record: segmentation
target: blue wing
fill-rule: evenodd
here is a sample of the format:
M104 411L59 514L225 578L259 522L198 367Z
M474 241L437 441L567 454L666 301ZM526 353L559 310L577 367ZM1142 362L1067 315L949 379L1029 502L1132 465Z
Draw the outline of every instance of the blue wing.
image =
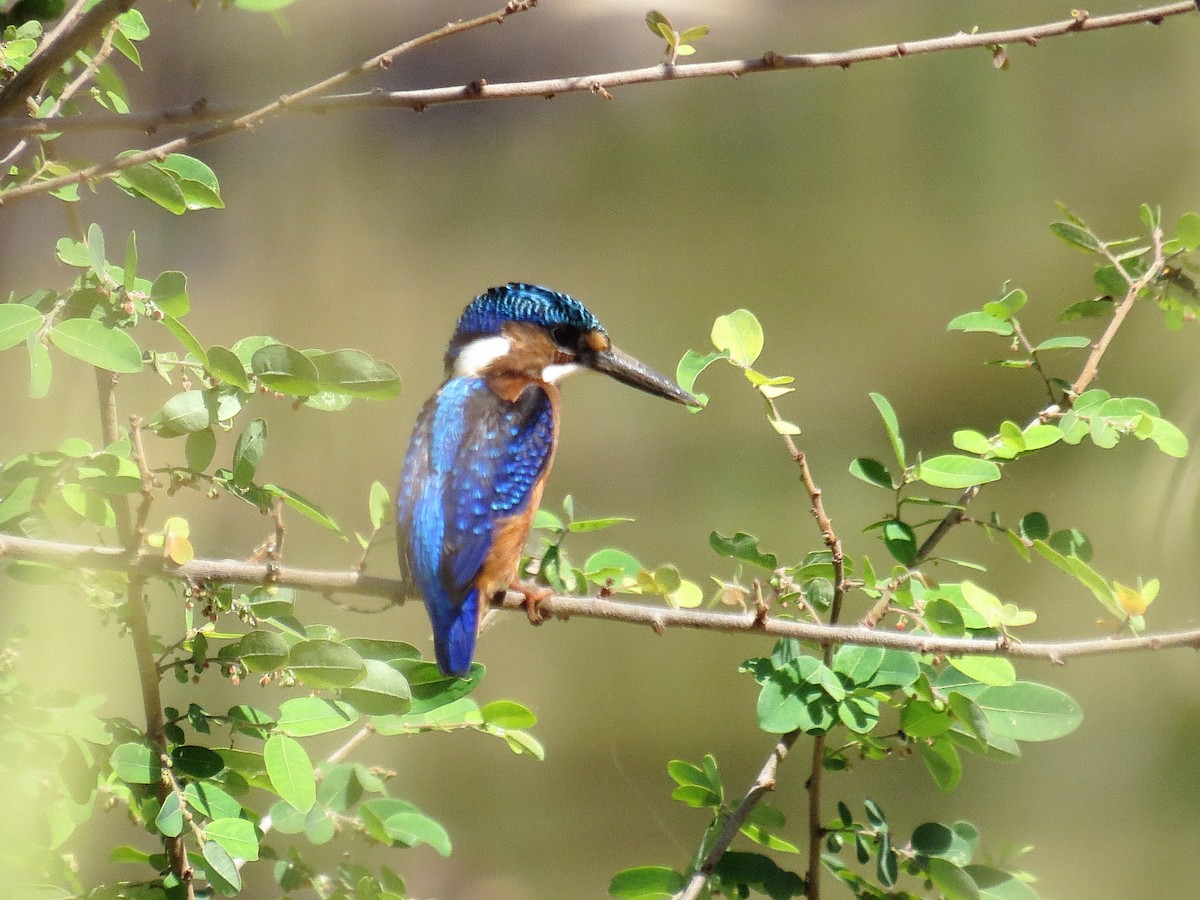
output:
M480 607L492 598L479 596L475 581L491 550L497 522L525 510L536 483L549 462L554 443L553 407L546 392L532 384L512 403L494 395L481 378L452 378L427 402L415 426L406 457L398 499L399 548L402 573L422 593L432 622L438 666L448 674L462 674L470 667Z

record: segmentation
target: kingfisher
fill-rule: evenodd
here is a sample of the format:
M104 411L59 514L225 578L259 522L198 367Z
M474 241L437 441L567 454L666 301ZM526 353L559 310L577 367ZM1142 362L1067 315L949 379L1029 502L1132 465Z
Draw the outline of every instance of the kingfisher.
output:
M403 582L423 597L432 626L437 664L444 675L461 676L469 670L480 623L492 600L513 589L523 594L530 621L540 621L535 605L551 591L518 581L520 558L551 467L558 440L560 392L557 383L571 372L589 368L653 395L696 408L700 402L676 384L614 346L600 321L576 298L539 286L515 282L491 288L473 300L461 314L445 355L445 382L422 407L408 446L397 501L399 559Z

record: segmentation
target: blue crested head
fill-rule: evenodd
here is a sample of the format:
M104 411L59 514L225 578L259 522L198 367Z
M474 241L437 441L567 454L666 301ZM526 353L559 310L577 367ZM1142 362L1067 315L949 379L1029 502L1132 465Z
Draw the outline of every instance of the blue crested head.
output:
M527 323L550 329L562 326L579 333L597 332L604 333L604 328L596 317L579 301L566 294L535 285L511 282L505 285L490 288L471 302L459 318L449 350L449 356L454 356L459 349L477 338L498 335L505 322Z

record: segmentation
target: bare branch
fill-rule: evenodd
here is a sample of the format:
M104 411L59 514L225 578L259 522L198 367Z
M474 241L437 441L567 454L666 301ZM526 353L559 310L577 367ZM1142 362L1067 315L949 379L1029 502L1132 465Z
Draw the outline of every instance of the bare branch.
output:
M372 108L406 108L421 112L433 106L456 103L539 97L548 98L560 94L585 92L593 95L617 87L708 77L734 77L761 72L832 67L848 68L856 63L1012 43L1035 45L1045 38L1143 23L1159 24L1166 18L1197 10L1194 2L1178 2L1106 16L1082 16L1043 24L999 31L967 33L840 51L800 54L781 54L769 51L757 58L677 65L658 65L636 69L531 81L492 84L477 80L467 84L428 89L391 92L377 91L326 97L292 95L284 113L324 113ZM145 132L202 121L232 121L255 111L249 106L219 107L200 102L157 112L125 115L104 113L54 120L0 119L0 132L38 133L104 129L131 129ZM370 68L369 62L349 71L357 74Z
M326 112L367 108L396 107L422 111L435 105L535 97L552 97L558 94L584 92L610 98L612 88L695 78L734 77L762 72L833 67L847 68L857 63L1008 43L1036 44L1044 38L1149 22L1156 24L1169 17L1197 10L1195 2L1178 2L1106 16L1091 17L1084 14L1060 21L1001 31L968 33L840 51L804 54L780 54L770 51L757 58L685 65L661 65L614 72L532 81L491 84L478 80L462 85L391 93L379 91L332 97L323 95L346 80L386 64L403 51L498 20L534 5L530 3L511 3L497 12L472 20L448 25L263 107L216 109L201 101L189 106L146 115L73 117L50 120L0 119L0 131L35 133L82 128L135 128L151 132L160 126L217 120L220 124L132 154L55 178L22 184L3 193L0 203L10 202L99 178L235 132L254 128L267 119L288 112Z

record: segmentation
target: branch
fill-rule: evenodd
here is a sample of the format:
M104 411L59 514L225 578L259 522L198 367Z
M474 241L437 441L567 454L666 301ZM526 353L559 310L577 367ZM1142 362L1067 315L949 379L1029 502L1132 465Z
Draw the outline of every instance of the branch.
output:
M511 0L502 9L475 19L451 23L401 44L385 52L292 94L282 96L273 102L203 131L195 132L157 146L85 168L61 177L38 181L29 181L0 195L0 203L50 191L72 184L78 184L138 165L163 159L169 155L236 132L253 130L266 120L277 115L293 104L319 96L368 71L389 66L400 54L487 24L502 23L507 16L532 8L537 0ZM0 113L8 112L0 107Z
M0 116L12 116L22 107L26 99L34 95L43 83L77 52L94 40L112 20L133 7L137 0L102 0L68 27L56 29L39 48L27 65L0 90Z
M1015 642L1010 636L993 639L951 638L904 632L878 631L856 626L819 624L782 618L761 618L755 613L726 613L619 601L598 597L551 595L538 606L551 618L566 620L574 616L646 626L660 633L669 627L792 638L824 647L846 644L872 646L936 655L985 655L1063 663L1069 658L1182 647L1200 648L1200 628L1134 637L1038 642ZM278 585L326 594L345 593L403 603L404 585L397 579L366 575L355 570L318 570L230 560L196 559L184 565L175 565L163 557L144 555L132 559L123 549L77 544L0 534L0 558L27 560L73 569L111 571L182 581L196 579L251 585ZM525 613L525 598L511 591L495 608Z
M674 895L673 900L697 900L731 842L735 838L750 812L762 797L775 788L777 767L787 755L800 734L798 730L782 736L775 745L755 780L738 805L725 819L719 836L713 847L682 890Z
M660 65L606 73L507 83L490 84L481 79L462 85L397 92L374 91L340 96L320 96L349 78L386 64L402 51L481 25L497 21L535 5L530 1L510 4L500 11L468 22L454 23L388 51L338 75L259 108L239 107L213 108L203 101L155 113L126 115L95 115L31 121L20 118L0 119L0 132L46 133L75 129L132 128L151 132L163 126L215 120L223 124L57 178L28 183L4 192L0 203L14 201L98 178L235 132L251 129L270 117L290 112L323 113L371 108L404 108L420 111L446 104L537 97L550 98L558 94L587 92L611 99L611 88L696 78L735 77L762 72L832 67L847 68L857 63L1011 43L1037 44L1045 38L1143 23L1158 24L1168 17L1196 11L1198 2L1178 2L1094 18L1084 12L1065 20L1000 31L967 33L841 51L800 54L780 54L770 51L757 58L679 65Z

